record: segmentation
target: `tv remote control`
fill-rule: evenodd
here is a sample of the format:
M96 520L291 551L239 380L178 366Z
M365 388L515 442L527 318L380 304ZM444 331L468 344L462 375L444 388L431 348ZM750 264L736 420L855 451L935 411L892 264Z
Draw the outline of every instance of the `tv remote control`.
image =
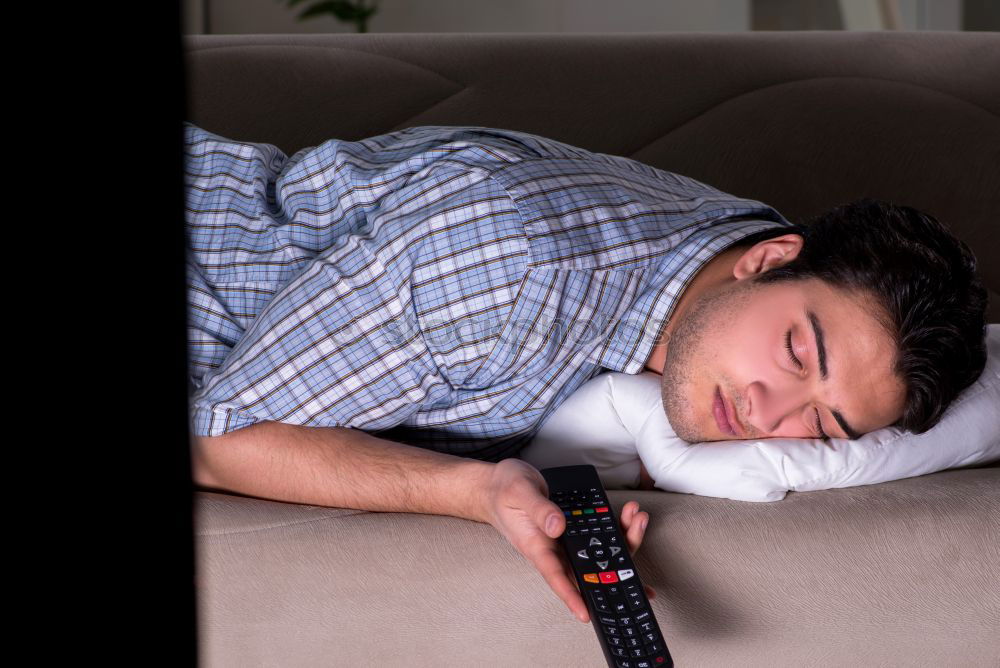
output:
M590 464L546 468L540 470L548 485L550 499L564 511L566 518L566 529L558 539L565 551L577 579L577 585L586 604L608 664L612 668L671 668L674 664L628 550L624 533L609 503L608 498L595 467Z

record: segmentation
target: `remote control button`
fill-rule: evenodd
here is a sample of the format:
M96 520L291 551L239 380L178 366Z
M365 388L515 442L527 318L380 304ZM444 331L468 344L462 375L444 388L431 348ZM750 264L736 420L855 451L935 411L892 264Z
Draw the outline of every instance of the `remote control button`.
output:
M602 625L604 632L609 636L618 636L620 632L618 628L614 626Z
M597 513L607 513L609 512L609 508L607 506L603 506L595 509Z
M647 645L646 646L647 651L650 655L654 654L663 650L663 645L658 642L654 642Z
M625 626L621 628L623 636L636 638L638 645L638 632L634 626Z
M630 659L624 658L616 658L615 662L616 664L616 668L635 668L634 664Z
M622 626L633 625L635 618L630 616L622 616L618 618L618 625Z
M636 613L634 618L637 623L640 623L650 619L652 614L648 611L645 611L640 613Z
M595 573L587 573L583 575L584 581L592 583L599 584L600 582L598 575Z
M653 668L671 668L674 664L664 655L657 655L649 658L651 659Z
M610 650L612 654L617 657L628 657L629 655L627 650L623 648L619 647L612 647Z
M647 655L642 647L634 648L629 649L629 653L631 657L638 659L646 657Z
M609 563L610 562L606 560L604 561L598 561L597 564L601 569L607 569ZM614 580L608 580L611 581L616 581Z
M609 549L612 557L616 555L621 551L621 547L614 546L610 546Z
M606 640L609 647L618 647L625 648L625 645L622 639L618 637L607 637Z
M634 660L634 664L635 668L653 668L654 665L650 659L646 658L639 658Z
M589 559L589 556L586 549L582 549L577 552L577 556L581 557L579 558Z
M644 607L644 601L640 599L639 600L633 599L629 599L628 605L631 610L638 610Z
M619 582L617 574L613 571L600 572L599 575L601 582L607 583L614 582Z
M625 639L624 645L628 648L631 647L639 647L643 645L640 639L636 637L630 637Z
M622 595L622 592L620 588L617 584L610 584L604 588L604 592L609 596L617 597Z
M628 605L623 601L618 600L610 602L611 611L617 614L624 613L628 611Z
M634 570L630 569L622 569L617 572L618 579L623 581L630 578L634 576Z
M613 625L617 625L618 623L617 619L612 616L603 615L599 615L599 620L602 624Z
M594 537L590 539L589 545L591 546L596 545L603 545L603 544L599 538Z

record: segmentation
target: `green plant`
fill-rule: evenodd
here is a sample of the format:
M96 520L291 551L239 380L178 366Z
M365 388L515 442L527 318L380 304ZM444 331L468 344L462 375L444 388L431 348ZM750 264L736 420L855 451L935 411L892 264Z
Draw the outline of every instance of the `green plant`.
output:
M359 33L367 32L367 20L377 12L377 2L372 1L371 5L365 0L325 0L317 1L313 0L298 16L299 20L327 14L333 15L337 20L355 24ZM291 7L302 3L307 0L286 0L286 6Z

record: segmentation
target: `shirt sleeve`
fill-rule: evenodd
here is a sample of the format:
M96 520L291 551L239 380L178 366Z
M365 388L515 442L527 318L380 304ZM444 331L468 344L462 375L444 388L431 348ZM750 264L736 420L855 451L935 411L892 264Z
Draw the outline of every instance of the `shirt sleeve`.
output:
M192 398L193 430L198 435L215 436L264 420L316 426L343 426L370 429L386 428L399 424L422 405L450 395L450 385L438 371L419 331L407 326L409 309L385 270L356 237L333 252L312 262L301 275L283 287L253 322L223 362Z
M433 129L392 133L360 142L329 142L297 156L271 186L257 191L275 199L257 209L284 250L297 253L311 244L314 255L273 296L252 321L218 367L208 372L191 398L191 429L195 435L216 436L265 420L308 426L347 427L376 431L398 426L419 410L447 403L454 392L448 368L439 369L440 351L428 347L414 305L414 277L430 252L447 258L452 250L431 232L455 215L449 202L464 202L475 189L489 183L488 165L472 163L492 154L455 155L454 144L443 150L440 145L454 140L452 128L435 136ZM229 256L241 276L254 276L253 260ZM317 229L336 230L327 240L317 240ZM213 274L213 280L234 280L234 269L224 276ZM290 232L297 227L304 231L298 237Z

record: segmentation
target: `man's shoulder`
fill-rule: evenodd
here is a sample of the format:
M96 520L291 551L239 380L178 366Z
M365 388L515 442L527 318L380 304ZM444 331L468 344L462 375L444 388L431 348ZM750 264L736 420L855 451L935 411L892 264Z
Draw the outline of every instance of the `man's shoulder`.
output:
M663 255L698 243L699 238L712 235L708 228L737 220L790 224L776 209L762 202L728 193L695 178L655 167L627 157L601 153L525 131L478 126L417 126L406 130L416 142L434 144L434 150L449 150L462 169L481 170L496 190L505 193L520 222L526 244L528 267L539 268L606 270L641 268L659 262Z
M520 212L534 267L601 270L634 269L656 263L666 254L685 247L697 234L717 225L740 219L790 224L776 209L759 201L731 194L695 179L619 156L582 152L575 155L556 155L509 164L490 174L508 193Z
M446 151L470 167L478 167L490 173L517 163L555 158L584 158L590 155L589 151L546 137L517 129L476 126L420 125L365 140L369 142L384 143L388 142L408 146L412 149L436 152Z

